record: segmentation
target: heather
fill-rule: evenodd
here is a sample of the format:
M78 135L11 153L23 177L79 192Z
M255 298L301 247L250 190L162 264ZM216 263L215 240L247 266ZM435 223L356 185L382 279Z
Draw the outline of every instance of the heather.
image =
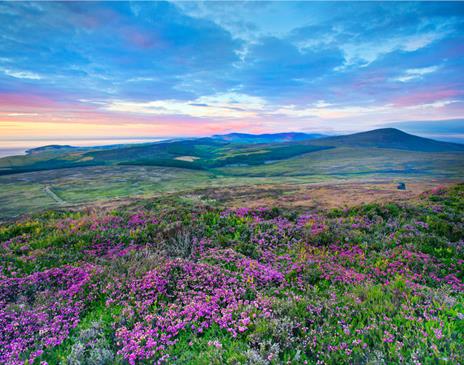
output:
M133 203L124 207L45 212L0 226L0 363L11 364L377 364L455 364L464 362L464 184L444 188L437 188L422 195L419 199L405 203L366 204L344 209L294 209L266 206L259 208L233 208L212 200L187 200L177 195Z

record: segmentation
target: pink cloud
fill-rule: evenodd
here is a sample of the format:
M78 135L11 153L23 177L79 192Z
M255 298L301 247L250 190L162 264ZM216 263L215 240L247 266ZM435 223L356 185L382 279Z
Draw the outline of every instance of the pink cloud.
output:
M116 113L102 110L98 104L88 104L81 102L58 101L46 96L25 93L21 94L0 93L0 125L4 124L15 126L22 126L22 131L27 134L35 135L39 132L52 134L57 133L65 133L68 127L71 134L77 130L80 134L103 135L108 134L130 136L138 135L165 136L203 136L213 134L226 133L239 130L257 133L265 131L261 128L260 123L252 124L247 120L239 119L223 121L176 115L155 116L151 115L141 115L129 113ZM61 96L69 100L69 95ZM56 128L50 126L56 124Z
M463 94L461 90L451 89L445 89L443 90L430 90L424 91L412 92L406 95L398 97L393 100L393 105L404 107L425 104L429 104L437 101L444 100L458 96Z
M41 107L45 105L56 105L56 102L44 96L34 94L22 93L0 93L0 108L7 107Z

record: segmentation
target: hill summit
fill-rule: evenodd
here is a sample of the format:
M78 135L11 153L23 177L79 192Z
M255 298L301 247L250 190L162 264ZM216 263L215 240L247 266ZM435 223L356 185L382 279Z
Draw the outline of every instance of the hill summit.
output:
M464 145L455 143L442 142L427 138L412 135L395 128L382 128L365 132L333 137L324 138L316 141L312 141L313 144L330 145L340 147L344 146L355 147L365 147L384 148L428 152L439 152L464 151Z

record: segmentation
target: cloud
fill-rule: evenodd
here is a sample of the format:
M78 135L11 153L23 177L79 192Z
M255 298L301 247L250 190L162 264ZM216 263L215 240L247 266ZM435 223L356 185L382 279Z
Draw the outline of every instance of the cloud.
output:
M36 116L40 114L36 113L8 113L7 116L10 117L15 117L32 116Z
M430 74L436 72L439 68L439 66L429 66L431 67L427 67L411 69L406 70L402 75L395 78L393 80L402 82L406 82L418 79L422 79L424 75Z
M401 51L412 52L427 46L436 40L440 39L443 35L438 33L431 33L429 34L410 35L383 39L380 43L378 40L374 40L360 43L349 43L341 46L345 55L346 65L350 65L359 63L363 66L365 66L376 60L380 57L395 51Z
M224 2L196 1L197 2L172 1L182 12L192 17L204 19L211 21L230 32L233 36L249 43L253 43L264 37L283 37L296 27L304 26L313 17L317 15L323 16L320 8L332 7L331 5L319 4L318 8L308 4L304 6L295 2L258 2L246 1Z
M397 121L415 118L447 119L464 117L464 15L464 3L442 3L416 2L394 3L364 2L354 5L342 2L244 2L89 2L0 2L0 112L5 123L15 120L27 130L28 123L103 125L116 125L120 128L153 131L161 125L163 133L172 129L187 134L230 128L261 130L352 129L373 126L382 121Z
M3 69L2 72L9 76L20 79L37 80L41 80L42 78L39 74L32 72L27 71L23 71L7 69Z
M185 102L177 100L160 100L144 102L123 101L119 100L109 102L103 109L112 112L117 112L156 115L181 115L199 118L223 118L227 119L234 118L253 118L257 116L259 112L263 111L267 103L261 98L244 94L232 93L226 93L207 96L203 96L194 100Z
M226 69L239 60L236 51L240 46L240 42L233 39L228 32L209 21L191 18L180 13L175 6L168 3L141 3L137 5L141 10L139 16L135 18L129 3L52 3L34 3L2 4L0 19L0 33L2 37L0 44L0 53L5 54L0 63L13 62L19 70L27 69L29 73L12 71L16 77L33 79L40 75L43 87L94 97L120 96L147 99L161 96L165 98L178 97L191 98L190 93L176 89L176 84L181 82L182 76L204 71L224 73ZM203 84L208 87L209 80L204 78Z
M461 90L449 88L444 88L442 89L437 89L421 90L414 92L408 93L404 95L397 97L393 99L393 104L397 106L419 106L425 104L431 104L442 105L443 102L449 104L458 100L460 96L462 96L464 92Z
M302 27L295 27L291 32L289 38L301 48L336 47L342 50L346 61L346 66L359 66L363 67L393 52L401 51L411 53L433 44L453 35L462 30L463 19L458 15L463 13L464 8L462 4L441 3L440 5L430 3L426 4L401 3L393 5L385 3L373 3L366 2L357 4L354 9L351 4L337 3L335 8L330 8L331 16L320 17L317 21L313 21Z
M300 94L314 88L323 83L324 78L332 73L335 68L343 64L343 55L339 49L324 48L300 51L296 46L289 42L273 37L267 37L250 47L246 56L245 61L236 72L236 76L240 83L240 91L273 99L286 98Z

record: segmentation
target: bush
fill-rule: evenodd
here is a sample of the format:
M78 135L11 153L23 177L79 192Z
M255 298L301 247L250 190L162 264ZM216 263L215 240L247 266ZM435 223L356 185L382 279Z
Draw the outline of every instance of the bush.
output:
M88 328L82 330L73 346L69 355L66 360L66 364L71 365L107 365L114 364L115 357L105 336L101 323L97 322L92 322Z

